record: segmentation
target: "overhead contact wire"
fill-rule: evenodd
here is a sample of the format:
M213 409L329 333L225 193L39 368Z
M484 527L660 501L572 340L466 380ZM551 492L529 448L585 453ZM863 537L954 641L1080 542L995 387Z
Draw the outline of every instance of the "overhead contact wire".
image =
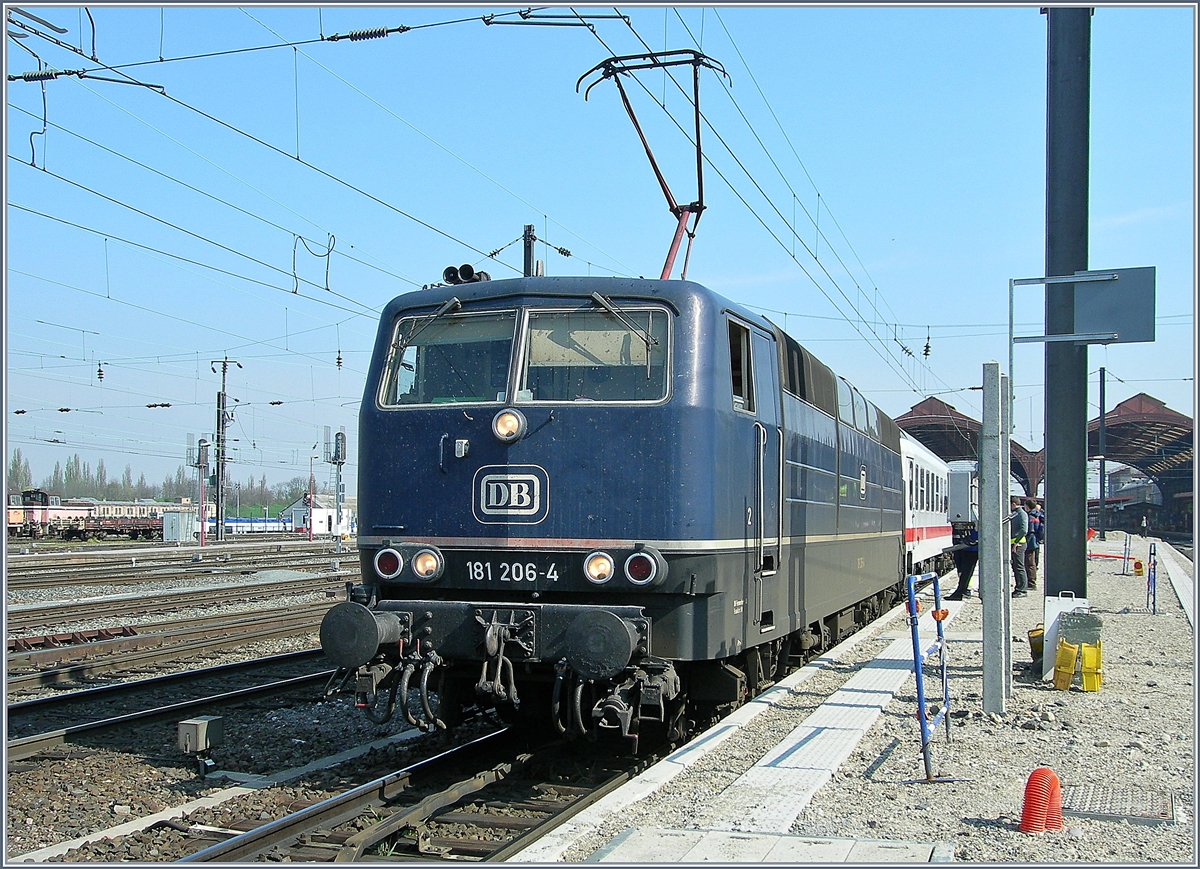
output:
M264 217L172 176L58 124L51 122L50 126L141 168L216 202L291 236L298 236L305 241L303 235L273 222ZM419 282L339 250L338 255L364 266L414 286L419 286ZM18 106L9 107L36 119L34 114Z

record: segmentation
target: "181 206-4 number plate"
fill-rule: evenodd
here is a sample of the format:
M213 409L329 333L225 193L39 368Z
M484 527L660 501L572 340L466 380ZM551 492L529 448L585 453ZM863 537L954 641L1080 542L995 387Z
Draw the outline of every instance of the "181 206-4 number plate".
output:
M465 562L466 577L469 581L485 583L536 583L540 580L544 582L557 582L559 578L557 563L553 561L481 559L470 559Z

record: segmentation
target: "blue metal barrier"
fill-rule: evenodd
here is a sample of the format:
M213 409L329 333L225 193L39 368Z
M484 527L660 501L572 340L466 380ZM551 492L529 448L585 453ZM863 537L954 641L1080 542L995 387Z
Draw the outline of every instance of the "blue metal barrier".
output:
M1156 542L1150 542L1149 553L1147 568L1147 602L1146 606L1151 609L1152 614L1156 614L1156 573L1157 561Z
M908 622L912 637L918 710L917 714L921 731L921 743L927 782L937 781L933 775L930 745L932 731L941 721L945 721L947 741L950 737L949 707L950 703L948 676L948 651L944 633L940 579L935 572L922 575L909 575L906 580ZM923 680L923 665L925 656L922 654L918 626L920 616L915 587L917 582L932 580L934 592L934 613L937 635L937 640L933 650L939 654L942 688L942 707L932 721L928 718Z

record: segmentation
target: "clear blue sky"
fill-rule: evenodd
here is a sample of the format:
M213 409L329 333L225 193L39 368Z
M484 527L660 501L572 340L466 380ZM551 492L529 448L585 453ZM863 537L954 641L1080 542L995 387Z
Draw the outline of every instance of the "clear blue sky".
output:
M6 458L20 446L37 482L73 453L117 477L127 464L157 483L183 461L188 433L212 437L219 380L209 363L227 356L245 367L229 371L233 480L302 476L326 425L349 433L348 491L355 490L357 410L379 310L392 297L438 280L445 265L469 262L500 279L520 273L522 225L535 224L548 274L659 275L674 223L611 81L578 95L575 80L609 55L698 47L725 66L732 84L706 70L701 81L706 200L688 276L768 315L895 417L931 393L977 418L982 362L1007 360L1007 280L1044 274L1045 16L1027 7L617 7L631 20L595 19L594 28L484 25L481 16L516 22L515 7L89 7L95 28L81 7L21 6L67 32L59 35L19 14L10 17L54 38L6 39L8 75L46 67L90 72L45 82L45 136L42 84L19 80L6 87ZM1108 406L1143 391L1193 416L1195 274L1195 11L1191 7L1097 7L1092 23L1090 267L1157 266L1157 342L1090 350L1092 415L1098 411L1098 367L1109 369ZM692 130L691 110L678 86L657 70L628 83L636 111L678 200L695 197L694 150L677 126ZM1042 446L1044 381L1041 345L1017 346L1015 435L1034 450ZM1043 291L1018 289L1018 335L1042 329ZM319 41L320 37L400 24L414 29L375 40ZM613 15L613 7L580 7L581 14ZM103 81L128 77L166 90ZM569 15L567 7L543 7L539 15Z

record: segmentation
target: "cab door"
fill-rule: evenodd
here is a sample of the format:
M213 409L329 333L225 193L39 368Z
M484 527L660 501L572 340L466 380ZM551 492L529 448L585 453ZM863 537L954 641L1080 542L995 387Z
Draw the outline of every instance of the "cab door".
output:
M746 604L748 643L754 643L758 635L771 633L775 628L775 582L781 555L780 467L782 455L781 398L777 365L777 350L774 337L731 318L728 323L734 409L740 419L738 426L752 436L739 441L749 447L749 468L746 516L750 587Z

